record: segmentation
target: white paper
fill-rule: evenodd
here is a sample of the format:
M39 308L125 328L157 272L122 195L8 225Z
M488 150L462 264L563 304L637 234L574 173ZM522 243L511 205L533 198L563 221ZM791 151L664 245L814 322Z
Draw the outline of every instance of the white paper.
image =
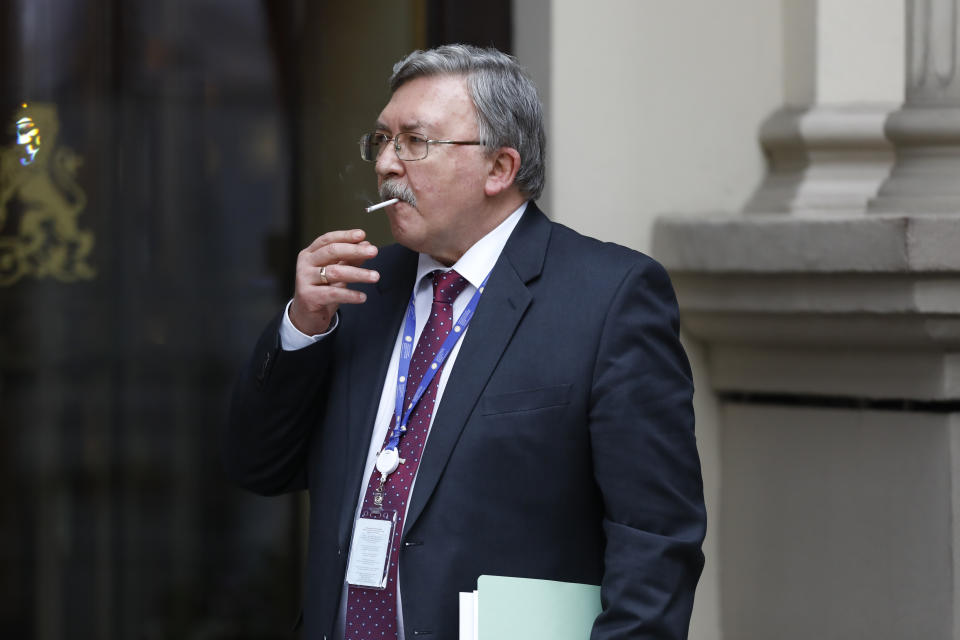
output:
M392 529L392 521L367 518L360 518L355 526L346 577L349 584L355 586L382 588L386 586L387 558L389 552Z
M476 590L472 592L459 592L459 640L477 640L478 636L478 617L477 613L478 599L478 593Z

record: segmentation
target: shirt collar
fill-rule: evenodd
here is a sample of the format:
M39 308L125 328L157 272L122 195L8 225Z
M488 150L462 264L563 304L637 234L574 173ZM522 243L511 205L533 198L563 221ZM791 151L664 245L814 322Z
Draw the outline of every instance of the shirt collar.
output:
M526 200L521 206L496 227L470 247L452 267L448 267L426 254L420 252L417 271L417 287L422 286L425 276L433 271L438 270L446 271L450 268L454 269L462 276L475 288L479 288L485 278L493 268L513 230L519 221L527 206Z

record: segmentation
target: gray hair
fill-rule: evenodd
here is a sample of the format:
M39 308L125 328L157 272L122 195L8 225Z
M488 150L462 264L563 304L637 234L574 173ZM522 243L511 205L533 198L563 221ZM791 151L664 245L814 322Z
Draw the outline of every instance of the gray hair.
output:
M544 156L546 143L541 102L535 86L515 58L492 48L482 48L470 45L452 44L425 51L416 50L394 65L389 88L393 93L405 83L418 77L440 75L460 75L465 77L476 112L480 139L488 149L510 147L517 150L521 159L521 165L515 180L521 192L530 199L536 199L542 192L545 180L545 167Z

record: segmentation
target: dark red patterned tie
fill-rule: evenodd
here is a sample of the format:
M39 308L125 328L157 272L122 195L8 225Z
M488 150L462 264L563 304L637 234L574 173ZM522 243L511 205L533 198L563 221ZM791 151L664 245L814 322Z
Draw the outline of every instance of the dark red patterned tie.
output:
M397 562L406 508L411 486L420 461L433 412L442 364L414 409L399 445L400 456L406 460L391 474L384 488L383 508L396 511L398 515L389 565L387 587L383 590L349 587L345 626L345 640L393 640L397 638ZM436 271L432 273L434 294L431 313L418 341L409 368L404 406L408 405L453 325L453 302L466 286L467 281L454 270L446 272ZM374 491L380 484L380 474L374 470L368 483L363 504L364 511L374 507ZM394 426L392 422L383 445L388 441Z

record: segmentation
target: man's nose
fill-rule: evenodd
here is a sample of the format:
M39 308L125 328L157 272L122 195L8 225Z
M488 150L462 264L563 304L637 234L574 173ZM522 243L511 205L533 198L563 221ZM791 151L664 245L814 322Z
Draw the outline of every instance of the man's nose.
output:
M375 166L377 175L382 178L386 178L404 174L405 164L398 158L394 142L390 141L380 153L377 158Z

